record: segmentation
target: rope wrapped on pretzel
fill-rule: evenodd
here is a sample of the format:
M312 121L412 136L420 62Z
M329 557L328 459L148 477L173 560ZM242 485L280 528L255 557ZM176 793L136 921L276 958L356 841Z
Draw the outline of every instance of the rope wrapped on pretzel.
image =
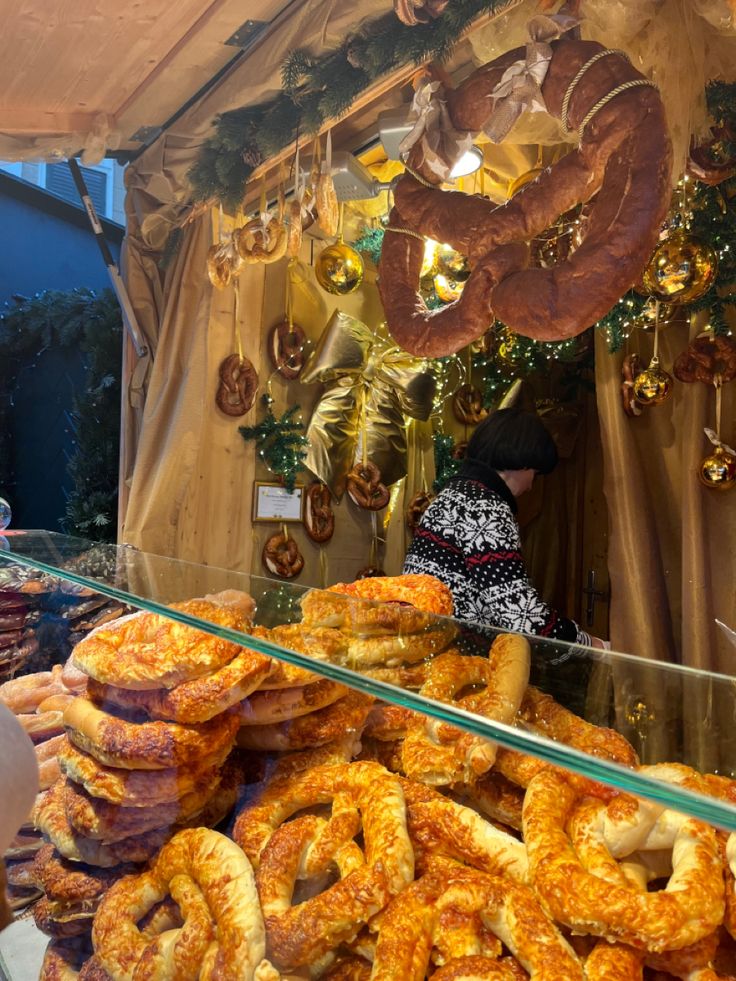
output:
M402 348L421 357L449 356L482 335L495 316L519 334L539 340L558 340L575 336L597 322L638 278L655 245L670 199L671 147L659 91L619 52L606 50L596 42L561 38L544 28L532 27L532 40L550 53L541 85L534 81L534 94L521 109L542 103L548 114L580 132L580 145L500 207L483 198L439 189L465 145L460 135L485 131L498 138L498 117L507 114L505 94L508 77L533 75L521 49L513 50L474 71L458 88L433 93L459 138L436 142L430 156L426 140L418 139L409 152L406 173L398 182L381 255L379 287L390 333ZM460 298L443 309L430 312L417 292L425 238L447 243L467 257L472 270ZM549 228L560 215L585 202L591 202L583 240L572 254L552 268L528 268L529 241ZM444 146L453 149L442 158ZM541 18L546 25L555 18Z

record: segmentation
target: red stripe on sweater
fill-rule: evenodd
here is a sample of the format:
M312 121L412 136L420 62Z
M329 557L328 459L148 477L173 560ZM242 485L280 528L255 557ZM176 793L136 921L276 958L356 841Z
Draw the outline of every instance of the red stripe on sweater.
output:
M521 552L516 551L502 551L498 552L490 552L480 555L470 556L467 560L468 565L479 565L494 561L518 561L522 560Z

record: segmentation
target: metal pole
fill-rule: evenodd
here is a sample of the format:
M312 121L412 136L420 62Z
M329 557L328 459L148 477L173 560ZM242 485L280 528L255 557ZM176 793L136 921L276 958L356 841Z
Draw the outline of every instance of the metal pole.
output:
M148 348L138 323L128 294L111 253L93 203L91 199L78 163L75 158L69 158L67 162L76 187L86 212L111 280L112 286L121 307L124 324L130 336L136 355L140 358L148 354Z

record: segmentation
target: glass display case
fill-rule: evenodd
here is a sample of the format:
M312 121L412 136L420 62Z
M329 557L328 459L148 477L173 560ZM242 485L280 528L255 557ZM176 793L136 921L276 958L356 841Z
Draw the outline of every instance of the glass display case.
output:
M736 905L728 833L736 831L736 787L731 772L705 773L678 737L704 705L700 726L714 740L724 738L706 712L713 699L733 697L734 679L541 638L507 634L451 618L441 585L412 578L362 580L363 586L319 590L43 532L5 532L7 548L0 552L0 589L16 640L0 649L9 679L0 695L35 742L43 794L5 857L15 909L32 908L0 936L0 966L10 979L38 976L48 932L47 977L61 964L88 977L129 976L140 958L170 959L162 977L191 976L174 967L177 936L199 930L203 976L276 978L280 975L405 977L404 959L418 956L410 975L485 976L450 971L464 957L479 957L536 975L535 959L494 904L535 901L532 919L567 967L553 977L581 977L587 957L604 958L614 941L632 958L631 978L645 965L665 972L674 953L722 934ZM239 885L242 909L260 907L247 955L217 920L231 908L197 864L213 854ZM424 961L417 952L427 941L392 934L424 902L440 923L451 885L464 892L462 942L450 943L438 925ZM85 901L59 893L58 882L83 874ZM162 869L182 864L197 885L192 894ZM673 906L665 936L646 898ZM44 643L43 626L52 609L68 628ZM700 959L705 966L729 955L715 939ZM505 875L509 896L496 903L492 884ZM604 912L606 894L622 896L621 911ZM231 961L245 958L250 966L230 975ZM677 905L686 894L698 909Z

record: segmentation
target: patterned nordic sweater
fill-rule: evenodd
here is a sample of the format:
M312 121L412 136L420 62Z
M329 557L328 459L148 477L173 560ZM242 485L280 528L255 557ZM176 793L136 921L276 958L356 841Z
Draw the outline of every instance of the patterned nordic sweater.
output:
M477 480L454 479L444 488L425 513L406 557L403 573L429 573L445 583L452 591L456 618L516 631L590 645L590 637L571 620L563 617L543 601L530 581L521 552L520 530L515 515L515 500L499 477L497 491Z

